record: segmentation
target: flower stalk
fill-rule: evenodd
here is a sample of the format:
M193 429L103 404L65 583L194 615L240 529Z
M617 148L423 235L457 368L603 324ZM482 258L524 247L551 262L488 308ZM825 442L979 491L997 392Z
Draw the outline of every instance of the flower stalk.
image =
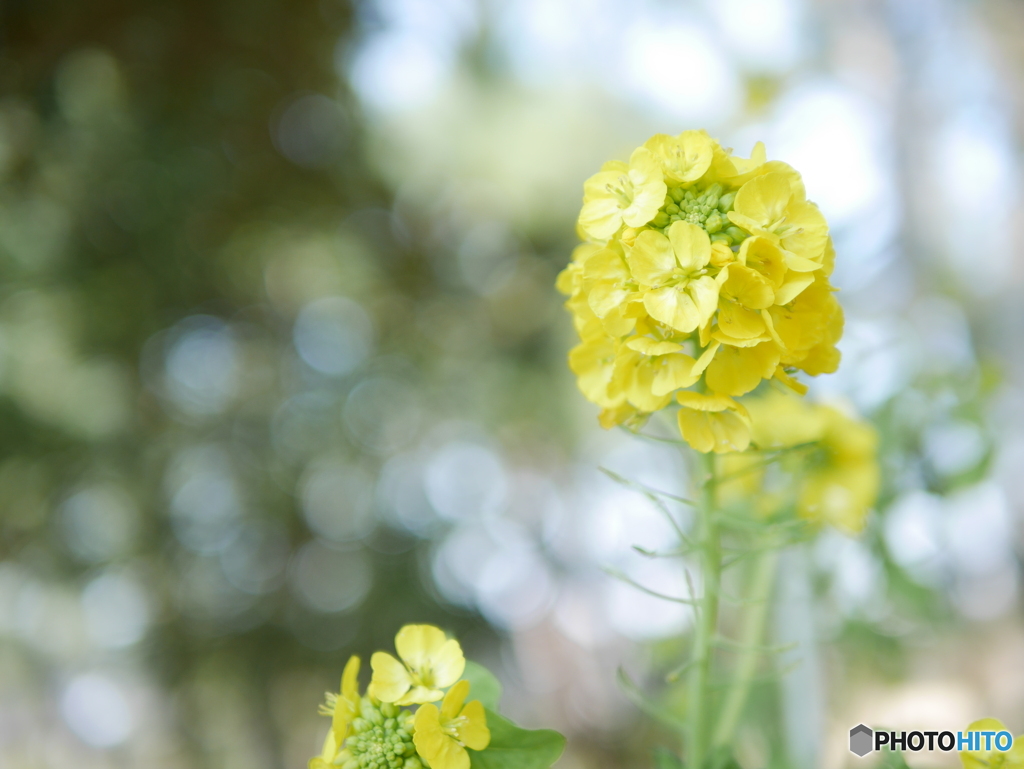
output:
M692 647L690 672L688 680L686 753L689 767L697 769L703 765L706 751L710 719L709 687L712 641L715 635L718 621L718 610L722 557L720 535L715 517L716 471L714 454L701 454L702 482L699 511L700 521L700 558L702 574L702 595L699 602Z
M731 743L754 681L758 665L764 652L765 631L770 610L779 556L779 549L767 546L758 556L750 573L750 585L747 593L749 607L743 615L739 641L741 648L736 664L732 680L720 712L713 740L713 747L728 747Z

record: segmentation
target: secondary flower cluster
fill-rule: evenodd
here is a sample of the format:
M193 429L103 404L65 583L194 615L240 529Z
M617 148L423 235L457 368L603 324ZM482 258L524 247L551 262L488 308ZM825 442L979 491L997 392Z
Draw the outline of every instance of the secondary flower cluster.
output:
M767 465L759 454L743 453L720 456L721 477L728 479L720 488L723 502L755 500L756 513L768 516L790 508L805 520L829 524L851 534L862 530L879 491L880 470L877 458L878 434L872 425L850 416L834 406L812 403L791 395L773 391L744 401L752 422L752 439L762 450L782 450L777 462ZM772 477L772 471L783 477Z
M356 655L350 658L344 669L339 694L329 693L320 713L333 719L320 756L310 759L309 769L421 769L424 764L431 769L469 769L470 757L466 750L483 751L491 741L484 706L477 700L465 702L471 685L468 680L460 680L466 664L460 645L437 628L429 625L407 625L397 633L395 644L399 659L385 652L377 652L371 657L372 679L365 696L360 696L358 681L360 659ZM407 706L419 705L414 712Z
M658 134L634 151L628 163L611 161L587 181L577 229L584 240L558 280L581 340L568 357L584 396L602 408L600 420L605 427L637 421L677 401L679 428L684 439L699 452L745 451L751 440L751 416L735 398L749 393L765 379L777 379L800 393L807 389L792 377L797 370L813 375L835 371L840 357L835 345L842 333L843 315L829 282L835 256L826 222L816 205L807 200L799 173L785 163L766 160L763 144L757 143L750 159L737 158L702 131L687 131L675 137Z

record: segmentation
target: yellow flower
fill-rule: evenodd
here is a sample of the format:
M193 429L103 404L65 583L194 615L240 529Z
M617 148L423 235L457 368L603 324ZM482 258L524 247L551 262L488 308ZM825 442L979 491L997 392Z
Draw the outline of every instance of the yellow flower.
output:
M780 362L784 365L800 368L812 376L835 371L841 355L835 346L842 334L844 320L842 309L835 297L833 289L824 275L816 274L814 280L795 299L785 306L776 305L768 310L772 335L781 348Z
M629 163L611 162L587 181L577 231L592 242L579 245L557 283L581 340L568 357L582 394L601 408L601 426L640 425L647 416L669 406L674 396L685 401L678 420L683 438L700 451L737 451L749 444L749 426L741 406L731 399L752 392L764 379L776 379L794 392L805 393L806 385L794 378L800 370L811 376L835 371L841 359L836 345L843 331L843 314L829 280L836 256L824 217L807 198L799 173L784 163L767 160L763 144L756 144L749 159L738 158L703 131L685 131L677 136L655 135L633 153Z
M702 131L685 131L676 137L660 134L655 135L644 144L659 160L666 179L679 183L693 182L701 178L711 165L714 153L714 144L710 137Z
M634 151L628 164L617 161L606 163L600 172L589 178L584 185L584 203L579 218L580 227L587 237L602 241L611 238L624 224L631 227L639 227L649 223L663 204L667 190L659 161L650 150L642 147Z
M745 408L731 398L722 395L704 394L684 390L676 396L681 406L678 416L680 432L689 445L698 451L721 453L746 450L750 442L750 420Z
M628 264L633 276L644 289L643 300L644 306L651 317L681 332L688 333L707 322L716 309L719 286L715 279L709 276L706 269L711 257L711 243L707 234L700 226L680 221L672 224L667 230L668 237L654 230L646 230L639 235L628 257Z
M339 694L328 693L326 696L327 702L320 707L320 714L331 716L332 720L331 733L334 737L337 746L341 745L349 734L351 723L358 713L360 706L360 696L358 690L358 676L360 665L360 658L354 655L349 658L342 675Z
M431 769L470 769L470 758L466 748L478 751L483 750L490 744L490 732L487 726L484 707L478 699L463 704L471 686L468 681L462 680L453 686L444 697L441 707L431 704L424 704L418 710L415 717L414 743L417 751Z
M721 275L727 276L720 289L718 307L718 324L723 333L732 338L745 340L763 336L766 331L766 325L760 311L771 307L775 301L774 287L767 277L751 267L741 264L734 264L723 267Z
M1013 744L1009 751L1004 752L996 750L993 738L992 749L986 750L960 751L960 756L964 769L1024 769L1024 734L1014 739ZM999 720L992 718L986 718L974 722L969 725L967 731L1003 732L1008 730Z
M453 639L448 639L440 629L429 625L406 625L396 635L395 646L401 661L384 652L375 652L371 658L373 674L368 693L381 702L403 705L426 703L441 699L444 689L457 681L465 668L465 660L459 643Z
M741 396L755 389L762 379L772 377L777 369L780 359L779 349L774 342L754 340L719 346L707 370L705 380L709 388L715 392L731 396Z
M745 402L750 415L753 442L761 449L788 448L804 444L817 444L814 448L793 458L791 463L782 463L799 476L794 504L797 513L805 519L828 523L849 533L856 533L863 528L869 510L876 500L880 483L880 472L877 460L878 434L870 424L851 418L835 407L821 404L809 404L794 396L774 392Z
M592 402L605 408L613 408L621 404L626 397L620 388L616 397L609 394L609 388L615 369L619 346L613 338L599 336L585 340L571 350L569 356L569 366L577 376L577 385L586 398Z
M828 235L827 223L816 205L806 200L804 188L797 173L783 164L776 164L782 168L756 177L745 183L736 195L733 209L728 215L730 221L754 235L760 235L776 242L785 251L787 266L798 273L820 269Z

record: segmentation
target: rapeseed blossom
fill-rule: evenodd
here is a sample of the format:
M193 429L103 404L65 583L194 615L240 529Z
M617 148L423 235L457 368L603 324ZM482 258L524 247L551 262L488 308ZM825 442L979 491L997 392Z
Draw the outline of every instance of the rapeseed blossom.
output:
M478 700L464 702L471 686L468 681L462 680L453 686L444 697L440 708L432 704L424 704L418 710L415 717L415 734L414 741L417 752L425 759L430 769L469 769L470 758L466 748L479 751L485 749L491 740L483 704Z
M791 505L798 516L810 521L829 524L851 534L861 531L878 494L880 483L880 470L877 458L878 434L870 424L852 417L832 405L809 403L795 396L779 392L772 392L765 396L750 398L746 403L752 426L752 441L762 450L793 450L783 454L778 464L782 471L792 476L793 483L785 485L785 491L762 490L756 495L759 512L766 513ZM764 472L743 471L742 463L731 470L742 479L749 494L754 491L749 485L759 483Z
M376 652L370 660L375 674L365 696L360 696L358 680L360 661L356 655L350 658L344 669L339 693L329 693L319 712L333 719L320 754L309 761L308 769L425 769L468 769L470 761L466 748L477 751L486 749L490 743L486 712L480 701L465 702L470 688L469 681L460 679L466 665L459 642L447 638L439 628L427 625L407 625L396 635L396 647L401 661L383 652ZM430 702L444 698L440 708ZM406 706L417 704L419 708L415 711Z
M393 702L399 705L417 704L440 700L444 694L442 690L457 682L465 669L465 659L458 641L447 638L441 629L427 625L406 625L397 633L395 640L395 646L401 661L386 652L375 652L370 659L373 675L368 691L370 695L383 702Z
M799 371L811 376L834 371L839 363L838 341L842 333L843 315L829 280L835 257L826 221L815 204L807 200L800 174L783 162L767 160L763 144L757 143L749 159L736 157L703 131L687 131L675 137L659 133L633 152L629 163L612 161L586 182L578 229L585 239L558 280L581 341L570 353L569 363L585 396L600 407L603 427L636 423L676 402L681 436L697 451L723 453L745 450L750 444L752 421L739 399L773 378L801 395L807 387L797 379Z

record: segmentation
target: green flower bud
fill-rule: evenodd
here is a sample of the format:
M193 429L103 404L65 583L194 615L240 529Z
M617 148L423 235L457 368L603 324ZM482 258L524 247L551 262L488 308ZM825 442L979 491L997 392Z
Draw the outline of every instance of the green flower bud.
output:
M722 217L717 212L713 212L707 219L704 226L709 235L716 233L722 228L724 221Z
M718 207L724 214L733 209L732 208L735 200L736 194L734 191L721 196L718 202Z
M668 193L672 200L678 203L684 199L684 189L681 187L675 187L670 189Z
M673 203L670 203L664 207L664 211L670 214L678 213L680 209L678 206Z
M659 211L652 220L652 224L657 227L663 227L669 224L670 218L668 214L663 211Z
M726 231L736 244L747 238L747 234L739 228L735 226L731 226L726 229Z

